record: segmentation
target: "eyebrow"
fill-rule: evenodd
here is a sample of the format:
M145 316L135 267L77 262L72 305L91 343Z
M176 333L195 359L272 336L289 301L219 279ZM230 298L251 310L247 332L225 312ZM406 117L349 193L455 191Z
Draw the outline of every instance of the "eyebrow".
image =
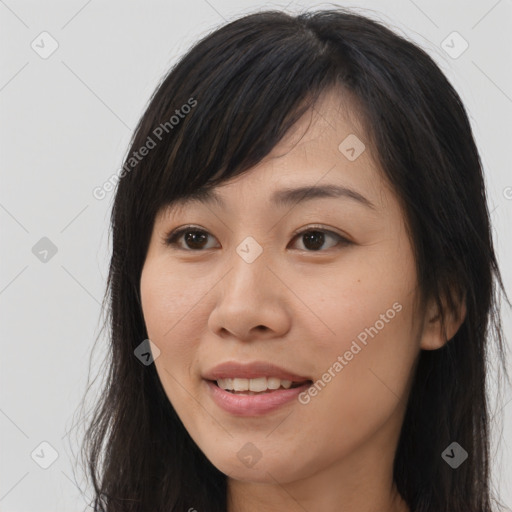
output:
M331 184L326 185L308 186L303 186L295 188L286 188L275 191L270 198L271 203L278 207L282 207L319 198L346 198L356 201L365 206L372 209L376 209L375 205L369 200L358 192L352 189L342 186ZM184 197L179 198L172 202L173 205L178 205L182 207L192 202L215 204L221 208L225 208L224 200L212 189L206 189L202 188L195 191Z

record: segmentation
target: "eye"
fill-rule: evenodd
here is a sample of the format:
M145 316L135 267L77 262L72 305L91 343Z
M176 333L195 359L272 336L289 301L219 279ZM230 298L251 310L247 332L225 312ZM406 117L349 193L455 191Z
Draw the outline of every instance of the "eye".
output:
M205 246L205 242L210 235L207 231L191 226L187 226L172 232L166 236L165 241L166 245L174 246L178 246L180 249L197 251L203 249L211 249L212 247ZM188 249L184 248L176 241L184 235L184 240L187 245Z
M206 243L211 236L207 231L191 226L186 226L168 234L165 238L165 244L171 246L176 246L180 249L192 251L199 251L214 248ZM308 252L318 252L329 238L336 242L330 245L327 249L337 246L346 246L351 243L348 239L332 231L315 227L311 227L295 234L292 241L298 238L302 241L304 248L298 248ZM185 248L180 241L181 238L186 245Z
M329 238L332 240L338 241L326 249L338 246L345 246L351 243L348 239L332 231L313 227L311 227L296 234L293 240L296 238L300 237L299 240L301 240L305 249L300 248L299 250L305 250L308 252L318 252Z

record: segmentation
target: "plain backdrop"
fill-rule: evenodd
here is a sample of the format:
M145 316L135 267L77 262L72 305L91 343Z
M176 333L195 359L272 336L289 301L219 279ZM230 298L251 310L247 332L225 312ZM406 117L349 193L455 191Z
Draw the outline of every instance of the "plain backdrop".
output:
M81 427L73 424L73 416L84 394L93 343L98 334L109 259L108 221L113 193L98 201L91 192L119 169L134 128L160 78L193 43L217 26L242 14L267 8L285 8L292 13L302 9L328 7L329 3L305 2L263 2L244 0L178 0L174 1L94 0L40 1L0 0L1 67L0 72L0 225L2 234L0 276L1 339L0 400L0 512L84 511L90 491L74 461ZM461 96L468 111L484 165L497 249L506 287L512 285L512 241L509 233L512 217L512 175L510 166L512 103L512 0L447 1L435 0L367 1L337 2L380 20L420 45L434 58ZM512 393L507 386L493 409L504 422L503 431L495 431L492 461L496 487L507 505L512 506L512 449ZM93 377L104 354L105 339L101 336L92 367ZM510 310L503 308L505 331L509 346L512 330ZM491 373L491 396L496 398L495 377Z

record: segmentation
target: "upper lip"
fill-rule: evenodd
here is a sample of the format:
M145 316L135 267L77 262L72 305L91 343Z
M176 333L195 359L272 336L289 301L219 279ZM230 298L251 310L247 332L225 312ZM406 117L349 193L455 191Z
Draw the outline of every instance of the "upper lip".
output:
M203 374L203 378L214 381L219 379L232 378L248 378L246 379L261 377L275 377L284 380L289 380L293 382L303 382L311 379L308 377L300 376L268 362L259 361L248 363L241 363L233 361L227 361L216 366L207 371Z

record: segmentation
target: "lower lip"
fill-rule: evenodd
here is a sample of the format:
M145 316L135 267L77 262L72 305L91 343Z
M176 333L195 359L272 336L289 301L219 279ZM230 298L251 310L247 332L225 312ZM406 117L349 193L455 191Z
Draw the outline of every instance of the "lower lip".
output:
M211 381L205 380L213 400L218 406L229 413L238 416L255 416L264 414L273 411L297 398L300 393L308 389L312 383L306 383L301 386L293 388L273 390L265 393L252 395L236 394L224 390Z

